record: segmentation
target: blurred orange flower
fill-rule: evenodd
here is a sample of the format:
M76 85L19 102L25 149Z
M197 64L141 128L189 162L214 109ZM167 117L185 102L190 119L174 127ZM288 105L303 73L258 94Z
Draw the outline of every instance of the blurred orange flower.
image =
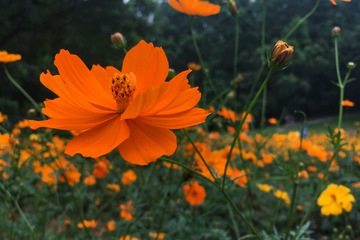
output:
M165 233L159 233L149 232L149 234L150 238L155 239L164 239L165 237Z
M104 156L103 158L97 159L97 161L94 166L93 172L93 176L98 179L100 179L105 178L109 171L107 167L109 160L107 160Z
M77 224L77 227L80 228L94 228L98 225L97 224L95 220L84 220L84 221Z
M273 125L277 124L277 119L275 118L269 118L268 121L268 123Z
M329 0L333 5L337 5L337 4L336 0ZM343 2L351 2L351 0L340 0Z
M122 184L127 185L129 185L135 181L136 181L137 177L136 173L132 170L130 169L123 173L121 180Z
M243 188L246 184L248 181L247 175L245 171L246 170L243 170L233 169L231 176L230 174L230 179L233 180L238 185Z
M133 215L135 210L134 208L131 200L130 200L125 204L120 204L119 206L121 210L120 215L122 218L129 221L133 219Z
M231 120L233 122L237 121L238 119L239 121L239 118L235 112L223 106L220 111L217 112L217 114L225 118L226 119Z
M20 60L21 60L21 55L19 54L10 54L6 51L0 51L0 62L6 63L10 62L14 62Z
M199 185L197 181L193 181L183 186L183 191L185 196L185 200L191 205L195 206L196 205L202 204L204 202L206 195L205 189L203 186Z
M109 221L107 223L107 229L110 231L114 231L116 228L115 221L113 220Z
M0 123L1 123L7 119L7 115L3 115L0 111Z
M195 0L169 0L168 2L171 7L180 12L189 15L191 15L196 16L194 15L203 16L208 16L218 14L220 11L220 6L205 1Z
M113 190L117 192L121 191L120 190L120 185L118 184L113 183L115 184L108 184L106 185L107 189Z
M193 62L191 62L187 64L187 67L192 70L195 71L199 71L201 69L201 65L198 64Z
M169 81L165 82L169 67L167 58L162 48L154 47L152 43L141 41L126 54L123 63L122 72L113 67L104 68L95 64L90 71L79 57L63 49L55 58L55 63L60 75L52 75L49 71L41 74L40 79L45 86L59 96L57 99L44 101L45 108L41 111L51 119L40 121L31 121L31 128L47 127L56 129L81 132L67 144L65 152L72 156L79 153L86 157L96 158L106 154L117 148L122 157L128 162L141 165L145 165L155 161L163 155L170 155L174 153L177 147L176 135L170 129L179 129L203 123L209 112L194 106L199 102L201 95L197 88L189 85L187 77L191 70L183 71Z
M96 178L92 175L88 175L90 176L85 177L83 181L84 184L90 186L95 185L96 183Z
M342 106L347 107L354 107L355 104L353 104L355 103L349 100L343 100L342 102Z

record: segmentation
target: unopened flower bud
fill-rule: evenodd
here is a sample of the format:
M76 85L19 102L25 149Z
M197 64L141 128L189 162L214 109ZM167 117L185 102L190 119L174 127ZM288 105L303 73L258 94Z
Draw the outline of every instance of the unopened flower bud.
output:
M338 38L340 36L341 28L337 26L333 27L333 28L331 33L333 38Z
M271 53L269 63L269 67L271 68L275 68L280 70L287 65L292 56L294 51L294 47L287 44L286 42L279 40L274 46Z
M233 0L227 0L228 6L228 8L232 16L235 17L238 15L238 10L236 4Z
M111 35L111 41L114 45L116 48L120 49L124 49L126 47L126 43L127 43L125 38L121 33L117 32Z
M347 65L348 70L352 70L356 68L357 65L353 62L348 62Z

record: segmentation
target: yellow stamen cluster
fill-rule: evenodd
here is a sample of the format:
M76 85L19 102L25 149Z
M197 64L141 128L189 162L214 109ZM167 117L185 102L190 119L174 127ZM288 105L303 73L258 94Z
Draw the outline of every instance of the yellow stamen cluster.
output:
M136 89L136 80L128 74L119 73L115 73L113 77L110 80L110 88L113 96L117 104L117 112L120 114L124 112L129 103L132 99L135 91Z

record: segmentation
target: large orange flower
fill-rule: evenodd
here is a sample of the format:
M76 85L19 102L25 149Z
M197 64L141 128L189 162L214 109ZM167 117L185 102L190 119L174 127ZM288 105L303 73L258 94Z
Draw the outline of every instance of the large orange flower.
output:
M176 10L182 13L189 15L208 16L218 14L220 11L220 6L218 5L212 4L208 2L204 1L196 0L169 0L168 2L170 6L174 8Z
M31 127L35 129L44 127L81 132L67 144L65 151L69 156L80 152L83 156L95 158L104 155L117 148L124 159L134 164L145 165L156 160L160 156L173 154L177 147L176 136L170 129L179 129L199 124L205 121L208 112L194 106L199 102L201 95L197 88L190 88L187 77L191 70L181 72L170 81L165 82L169 67L167 58L162 48L156 47L151 43L141 42L130 50L125 57L121 72L113 67L104 68L95 64L90 71L81 59L65 50L61 50L55 57L55 63L60 75L52 75L49 71L41 74L40 79L42 84L59 96L57 99L44 101L45 108L41 111L51 119L40 121L31 121Z

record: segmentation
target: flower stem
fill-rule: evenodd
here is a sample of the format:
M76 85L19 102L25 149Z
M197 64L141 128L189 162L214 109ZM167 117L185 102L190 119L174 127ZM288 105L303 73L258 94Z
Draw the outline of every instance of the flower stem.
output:
M274 68L271 68L269 72L261 86L247 109L245 114L237 127L236 131L234 135L234 138L232 142L227 160L225 166L222 184L222 188L224 188L225 184L226 176L227 169L231 158L233 149L235 145L242 127L245 122L248 115L252 110L257 101L262 93L267 84L269 80L273 74L275 70Z
M217 181L217 178L213 172L211 168L203 157L201 153L190 136L186 129L183 129L183 131L186 136L194 148L196 152L200 157L202 161L210 173L215 182Z
M267 85L266 85L263 92L262 104L261 115L261 127L260 125L261 132L262 132L265 125L265 113L266 109L267 97Z
M10 200L13 201L13 202L21 217L24 221L27 227L30 231L33 238L34 239L36 239L36 235L35 234L34 229L31 225L24 213L19 205L17 201L6 188L0 181L0 187L5 193Z
M290 237L289 236L293 221L293 217L295 208L295 203L299 181L299 177L298 175L299 169L302 153L302 146L304 135L304 131L306 124L307 120L306 115L303 111L300 111L296 110L295 113L299 113L303 115L304 119L300 130L300 137L299 150L298 150L296 159L295 164L295 171L293 175L291 177L293 184L293 190L291 200L290 209L286 231L285 240L286 240Z
M207 104L207 92L208 94L207 84L209 83L212 89L216 94L217 90L214 85L210 77L207 69L205 66L204 61L201 54L200 49L197 42L195 35L194 24L194 19L192 16L191 21L191 35L194 47L197 54L198 58L200 62L201 68L203 70L204 78L205 76L205 81L203 81L202 98L204 106L208 105Z
M299 20L285 36L282 40L285 41L292 35L295 31L299 27L313 14L319 5L319 4L321 0L318 0L314 6L305 16L300 19Z
M7 77L14 86L28 99L35 108L41 115L44 120L45 118L41 111L41 107L39 105L17 82L10 74L7 69L6 64L4 64L4 67L5 73Z
M338 42L338 38L334 38L335 61L336 71L338 83L337 85L339 86L340 90L339 108L338 127L339 131L342 126L343 108L343 107L342 103L344 99L344 95L345 87L350 76L351 70L348 70L348 71L345 77L344 81L342 81L339 64Z
M237 15L235 18L235 42L234 53L234 70L233 77L236 78L237 72L238 57L239 41L239 18Z

